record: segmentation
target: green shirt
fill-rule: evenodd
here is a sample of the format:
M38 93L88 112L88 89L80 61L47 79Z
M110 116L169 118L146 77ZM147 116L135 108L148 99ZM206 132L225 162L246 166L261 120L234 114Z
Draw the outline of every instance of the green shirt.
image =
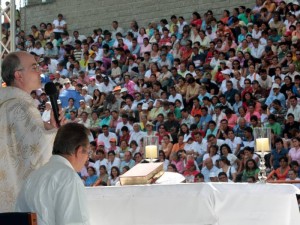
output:
M243 21L246 25L249 23L248 19L245 13L242 13L238 15L238 19Z
M174 111L175 116L177 119L181 119L181 112L180 108L178 108L176 107Z
M281 125L277 122L276 122L272 124L267 123L266 126L267 127L271 128L273 131L275 135L281 135L282 130Z
M255 170L251 170L247 171L245 170L243 171L242 180L244 182L246 182L248 178L253 176L254 178L255 176L255 175L259 173L260 170L258 168Z

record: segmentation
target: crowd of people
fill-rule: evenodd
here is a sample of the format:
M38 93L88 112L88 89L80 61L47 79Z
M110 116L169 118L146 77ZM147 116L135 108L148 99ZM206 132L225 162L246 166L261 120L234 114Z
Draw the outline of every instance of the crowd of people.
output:
M82 124L89 129L91 146L89 159L79 174L86 186L117 185L120 176L145 158L144 137L153 135L158 137L159 143L158 161L164 162L164 170L183 174L188 182L246 182L253 183L258 181L260 157L254 151L253 127L268 127L272 129L271 153L266 156L266 164L269 173L268 180L300 180L300 41L300 1L256 0L253 8L240 6L229 11L224 9L222 17L216 18L211 9L202 15L197 12L193 12L190 19L174 15L157 23L151 21L147 27L140 27L137 21L133 20L126 32L117 21L113 21L111 30L96 29L88 37L76 31L68 32L68 23L60 13L54 21L32 26L30 35L20 29L22 23L17 19L16 26L17 30L16 45L17 51L26 51L34 55L37 62L35 70L40 71L43 83L53 82L60 93L76 93L75 97L70 97L65 104L61 98L60 105L68 122ZM31 95L40 111L44 122L50 122L51 105L42 89L32 91ZM9 35L9 30L4 27L3 33Z

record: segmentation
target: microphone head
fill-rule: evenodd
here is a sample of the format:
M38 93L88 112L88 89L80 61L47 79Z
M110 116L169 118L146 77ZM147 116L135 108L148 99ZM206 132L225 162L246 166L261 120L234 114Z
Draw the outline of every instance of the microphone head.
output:
M58 94L56 93L58 92L56 87L54 83L52 82L47 82L45 85L44 90L45 88L45 93L49 96L54 95Z

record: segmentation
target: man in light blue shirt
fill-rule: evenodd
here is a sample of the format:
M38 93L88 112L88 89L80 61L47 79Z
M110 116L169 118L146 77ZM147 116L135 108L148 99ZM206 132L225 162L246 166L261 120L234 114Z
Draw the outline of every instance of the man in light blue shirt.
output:
M120 168L121 174L122 172L124 167L127 166L131 169L135 164L135 162L132 158L132 153L129 151L128 151L124 153L124 159L121 163Z
M271 107L272 102L276 99L278 99L280 102L282 107L286 108L286 103L285 105L286 100L284 94L283 95L280 91L280 86L276 83L275 82L272 86L273 94L270 94L265 103L270 108L272 109L270 110L272 113L273 107Z
M215 166L214 167L213 162L211 158L207 158L204 162L206 167L202 168L201 172L204 176L205 183L206 182L210 182L210 173L212 173L219 174L217 173L219 169Z

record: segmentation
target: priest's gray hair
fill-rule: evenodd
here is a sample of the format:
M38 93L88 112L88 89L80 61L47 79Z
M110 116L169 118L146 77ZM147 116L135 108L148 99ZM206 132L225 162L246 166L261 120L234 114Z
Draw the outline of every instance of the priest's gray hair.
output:
M6 84L7 86L11 86L15 79L14 74L20 67L21 69L21 61L19 57L19 53L15 52L11 52L13 53L9 53L4 59L2 63L1 71L1 75L3 80Z

